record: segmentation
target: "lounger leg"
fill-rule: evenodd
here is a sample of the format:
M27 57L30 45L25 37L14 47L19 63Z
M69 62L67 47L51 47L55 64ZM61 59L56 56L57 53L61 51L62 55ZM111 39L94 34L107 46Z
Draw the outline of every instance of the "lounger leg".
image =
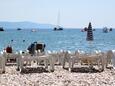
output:
M89 66L89 67L92 71L93 68L93 66L92 62Z
M71 59L70 57L69 62L69 70L71 73L73 66L74 62L72 57Z
M19 64L20 59L19 61L20 57L17 57L16 60L17 65L17 69L15 70L19 71L20 70L19 68L20 62Z
M101 60L99 60L101 59L97 60L98 69L100 72L101 68L100 70L101 65L99 64L101 64Z
M53 72L54 72L54 61L52 56L49 61L50 63L50 71Z
M76 60L72 59L72 69L73 69L75 61Z
M28 66L31 66L31 61L30 60L26 62L30 65Z
M115 56L113 56L112 61L113 69L115 69Z
M63 59L64 58L60 57L60 64L63 65Z
M44 62L45 68L46 69L48 69L48 60L46 58Z
M69 59L69 70L71 73L71 59Z
M22 73L23 69L23 64L24 62L21 57L20 62L20 70Z
M62 68L65 68L65 56L62 60Z
M101 71L104 71L107 65L106 59L103 57L101 57L101 63L102 67Z
M3 67L2 65L3 69L2 73L5 73L5 57L2 57L2 63Z
M58 56L59 65L63 64L62 63L61 60L62 62L61 57L62 56Z

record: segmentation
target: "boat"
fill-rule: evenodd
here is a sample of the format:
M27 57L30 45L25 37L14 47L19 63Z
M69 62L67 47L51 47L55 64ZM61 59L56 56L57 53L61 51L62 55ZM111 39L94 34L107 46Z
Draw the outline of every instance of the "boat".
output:
M21 28L17 28L17 30L23 30Z
M81 29L81 32L85 32L84 29Z
M36 29L32 29L31 32L37 32L37 30Z
M93 29L93 31L96 31L96 29Z
M112 31L114 29L105 27L103 29L103 33L107 33Z
M55 27L54 26L54 31L63 30L63 28L59 26Z
M83 29L81 29L81 32L86 32L88 28L86 27ZM95 31L95 29L92 29L92 31Z
M108 33L109 31L110 30L106 27L103 28L103 33Z
M86 27L82 29L81 28L81 32L86 32L87 31L87 27Z
M0 27L0 31L4 31L3 27Z
M59 31L64 29L60 26L60 12L58 12L57 22L57 26L55 26L53 30L55 31Z
M112 31L114 29L110 28L109 31Z

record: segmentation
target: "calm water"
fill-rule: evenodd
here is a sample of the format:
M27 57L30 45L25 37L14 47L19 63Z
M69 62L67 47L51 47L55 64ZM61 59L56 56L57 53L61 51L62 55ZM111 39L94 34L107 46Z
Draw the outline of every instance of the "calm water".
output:
M89 46L89 44L86 40L86 32L81 32L81 30L79 29L65 29L62 31L53 31L49 29L43 29L41 30L40 30L36 32L31 32L31 30L23 30L19 31L15 30L7 30L3 32L0 32L0 50L4 49L8 44L11 44L13 47L15 51L22 50L26 50L29 45L30 44L35 41L42 42L46 44L46 50L55 50L59 51L60 49L69 50L73 51L78 49L87 51L88 49L89 51L90 47L93 49L99 49L105 51L111 49L115 49L115 30L114 30L111 32L107 33L103 33L102 30L103 29L94 31L94 40L92 46ZM13 42L10 41L13 40ZM25 42L22 41L25 40Z

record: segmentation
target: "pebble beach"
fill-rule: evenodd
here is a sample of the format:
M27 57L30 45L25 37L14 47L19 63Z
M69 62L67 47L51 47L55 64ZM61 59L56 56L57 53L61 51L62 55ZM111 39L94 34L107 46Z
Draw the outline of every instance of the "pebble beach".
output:
M76 71L78 72L73 71L75 72L69 72L68 70L64 69L63 70L61 66L56 66L54 72L50 72L42 71L41 72L38 70L40 72L30 72L20 73L20 71L16 71L16 66L6 66L6 72L4 74L0 74L0 86L115 86L115 73L114 69L107 69L102 72L80 72ZM41 70L43 70L42 68Z

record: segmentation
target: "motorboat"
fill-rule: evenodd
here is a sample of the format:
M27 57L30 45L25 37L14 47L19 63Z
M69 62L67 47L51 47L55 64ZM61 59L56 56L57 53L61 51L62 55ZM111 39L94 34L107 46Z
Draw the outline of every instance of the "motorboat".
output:
M109 31L110 30L106 27L103 28L103 33L108 33Z
M0 31L4 31L3 27L0 27Z
M31 32L37 32L37 30L36 29L32 29Z
M23 29L21 29L21 28L17 28L18 31Z

